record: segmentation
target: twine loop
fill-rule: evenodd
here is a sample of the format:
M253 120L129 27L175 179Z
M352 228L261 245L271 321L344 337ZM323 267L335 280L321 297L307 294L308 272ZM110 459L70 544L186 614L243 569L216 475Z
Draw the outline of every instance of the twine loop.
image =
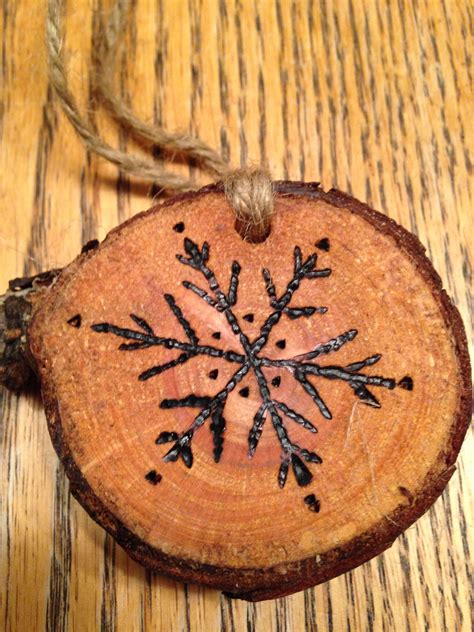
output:
M127 0L118 0L110 13L108 23L100 25L94 57L93 72L93 82L96 93L119 125L142 143L165 150L171 161L178 158L196 162L203 169L223 179L225 194L237 217L236 228L243 238L254 243L263 241L269 235L273 201L272 184L268 173L265 169L249 168L230 170L225 159L216 151L197 137L180 132L172 132L156 125L151 125L140 119L123 100L114 93L113 84L117 52L131 3ZM151 180L163 190L183 191L196 189L195 184L183 176L166 170L154 159L128 153L115 148L105 142L87 116L82 114L71 91L64 62L61 31L64 0L48 0L48 10L46 20L46 42L51 86L64 112L89 151L94 152L118 167L125 173L147 180Z

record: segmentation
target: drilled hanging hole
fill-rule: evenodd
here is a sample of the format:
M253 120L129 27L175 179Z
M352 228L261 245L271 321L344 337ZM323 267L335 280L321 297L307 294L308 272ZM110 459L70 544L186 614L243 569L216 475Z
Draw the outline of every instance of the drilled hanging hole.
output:
M235 229L243 240L247 242L256 244L262 243L267 239L271 232L271 224L267 227L256 225L249 225L249 223L238 218L237 218L234 225Z
M185 229L185 225L183 222L179 222L173 226L173 230L178 233L182 233Z

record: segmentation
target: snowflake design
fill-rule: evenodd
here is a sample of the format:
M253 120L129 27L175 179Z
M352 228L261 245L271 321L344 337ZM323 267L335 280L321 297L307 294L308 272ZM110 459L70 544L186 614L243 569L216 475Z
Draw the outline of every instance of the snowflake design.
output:
M272 331L283 316L293 320L327 312L327 308L309 306L299 307L290 305L303 280L312 280L330 276L330 268L316 269L317 254L313 253L304 261L300 247L294 247L294 273L282 294L278 295L269 270L263 268L262 272L271 309L256 338L252 340L246 335L233 310L237 300L241 267L237 261L232 262L229 289L225 292L208 264L210 247L205 241L201 249L192 240L184 238L185 255L177 255L179 262L201 273L208 287L207 291L189 281L183 281L183 285L211 307L224 315L231 330L240 344L242 353L201 344L196 333L171 294L164 295L167 304L183 330L187 340L183 341L159 336L141 316L129 314L139 329L122 328L108 323L92 324L93 331L107 333L132 341L119 345L121 351L132 351L157 346L179 350L180 354L173 360L148 368L139 375L138 379L144 381L184 364L195 356L204 355L234 363L238 367L224 387L214 395L200 396L193 393L182 399L164 399L159 406L165 409L180 407L198 408L199 412L186 430L180 433L173 431L162 432L156 440L157 445L171 442L173 445L163 457L165 461L177 461L180 457L189 469L193 463L192 440L197 430L209 420L214 445L213 456L217 464L222 454L226 424L224 409L228 397L248 373L253 373L262 402L255 414L248 438L248 453L251 458L256 451L266 420L270 419L281 448L281 461L278 473L278 484L282 489L285 485L290 465L299 486L307 486L314 477L306 464L319 464L323 462L318 454L293 442L290 438L284 419L300 425L311 433L316 433L317 429L310 420L272 395L265 371L267 367L287 368L303 390L313 401L320 414L328 420L332 417L330 410L321 397L311 378L344 381L362 403L379 408L380 404L368 387L382 387L393 389L397 384L394 379L364 374L362 370L377 363L382 356L376 354L346 366L324 365L314 362L315 358L339 351L342 346L356 337L357 329L351 329L303 354L291 359L273 359L261 354ZM412 390L411 378L405 377L397 385ZM147 474L148 480L156 477L156 471Z

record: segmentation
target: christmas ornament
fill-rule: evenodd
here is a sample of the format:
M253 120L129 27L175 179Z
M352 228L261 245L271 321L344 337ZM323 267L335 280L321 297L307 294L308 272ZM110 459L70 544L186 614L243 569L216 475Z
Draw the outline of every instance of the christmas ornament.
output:
M256 600L288 594L334 577L383 551L432 504L450 479L470 414L469 362L462 322L418 240L388 218L339 191L324 192L317 184L274 182L270 225L251 241L242 238L235 212L222 184L174 197L114 229L101 244L93 243L64 270L32 280L13 282L5 309L10 377L25 376L25 356L39 375L51 438L71 481L71 491L88 512L141 564L176 579L215 587L235 596Z

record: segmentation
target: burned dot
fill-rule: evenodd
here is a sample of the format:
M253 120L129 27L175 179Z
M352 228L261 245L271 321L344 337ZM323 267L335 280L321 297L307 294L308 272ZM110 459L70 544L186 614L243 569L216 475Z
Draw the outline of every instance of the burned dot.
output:
M310 494L305 497L304 498L304 502L308 507L310 510L319 513L320 509L320 501L316 498L315 494Z
M185 229L185 225L183 222L179 222L173 226L173 230L178 233L182 233Z
M282 339L276 342L276 346L281 349L284 349L286 346L286 340L284 339Z
M217 379L219 371L217 370L219 369L214 369L209 372L208 377L213 380Z
M219 332L214 332L212 335L213 338L219 340L221 337L221 333Z
M81 327L82 319L80 314L77 314L71 318L66 322L73 327L78 328L80 328Z
M398 382L398 386L404 389L409 391L413 390L413 379L409 376L405 376Z
M151 483L153 485L157 485L162 479L162 475L157 472L157 471L153 469L153 470L149 471L145 476L145 479Z
M330 242L328 238L324 238L315 243L315 247L326 252L330 250Z
M243 319L250 323L252 323L254 320L254 314L252 313L250 313L243 316Z
M273 378L271 384L275 387L279 387L281 383L281 376L275 376L277 377Z
M245 387L240 390L239 391L239 395L242 397L247 398L249 395L250 391L249 387Z

